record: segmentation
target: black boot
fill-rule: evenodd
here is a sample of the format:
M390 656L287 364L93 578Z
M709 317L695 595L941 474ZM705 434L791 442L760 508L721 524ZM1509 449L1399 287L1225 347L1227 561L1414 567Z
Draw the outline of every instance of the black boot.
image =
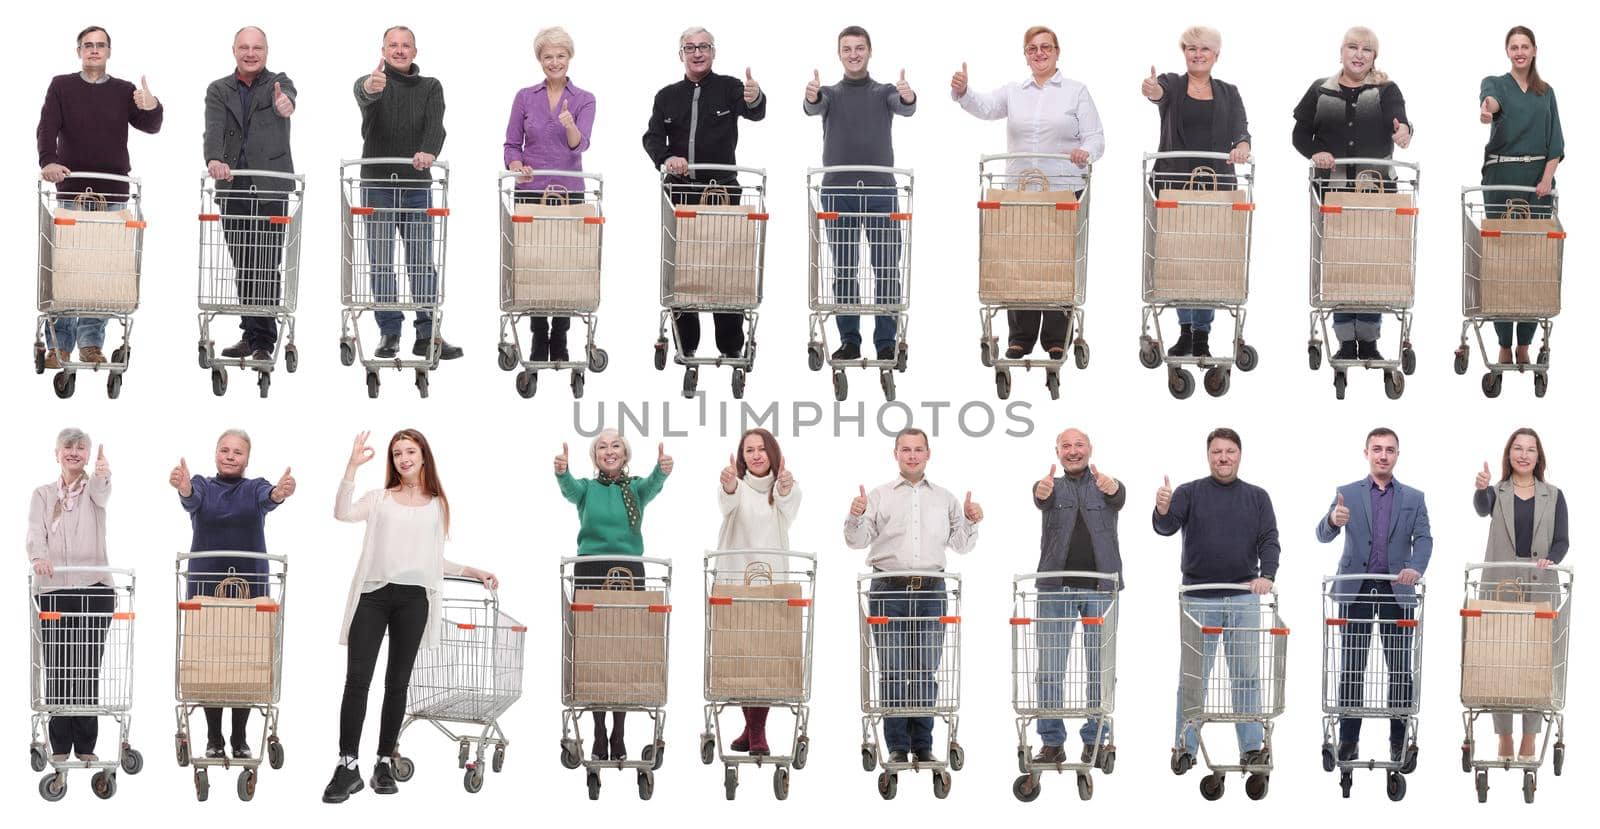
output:
M605 712L596 710L593 714L594 723L593 744L591 755L592 759L604 761L609 759L609 751L605 718Z
M1193 349L1193 332L1191 324L1180 324L1180 334L1176 342L1167 351L1168 356L1176 357L1191 356Z
M550 360L557 362L567 362L571 359L569 354L567 342L567 330L552 329L549 340Z
M1379 351L1375 340L1361 340L1357 342L1358 359L1367 360L1382 360L1383 358Z
M395 357L399 348L400 338L397 334L384 334L380 336L378 347L374 351L374 357L381 359L389 359Z
M1208 357L1212 356L1208 345L1209 331L1193 331L1193 340L1192 355L1196 357Z
M609 742L610 759L614 761L626 761L627 755L625 744L625 712L615 711L612 715L612 727Z
M1353 360L1358 359L1358 349L1357 342L1353 340L1341 340L1338 351L1335 354L1333 359L1342 360Z

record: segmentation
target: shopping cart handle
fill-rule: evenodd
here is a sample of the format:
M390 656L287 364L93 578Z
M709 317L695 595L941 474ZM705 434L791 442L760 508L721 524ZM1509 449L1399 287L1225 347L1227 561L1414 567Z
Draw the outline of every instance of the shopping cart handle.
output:
M1395 574L1351 573L1324 576L1324 583L1341 582L1355 582L1370 581L1397 582L1399 577ZM1420 577L1412 584L1419 587L1424 584L1424 578Z
M347 159L340 159L341 168L353 166L382 165L402 165L409 166L413 164L413 157L382 157ZM436 159L429 167L448 171L450 163Z
M1205 583L1186 585L1181 585L1179 589L1180 595L1200 591L1214 591L1225 590L1245 592L1252 592L1251 582L1244 583ZM1276 582L1268 594L1276 596L1277 592Z
M305 178L305 174L258 169L248 169L232 168L229 173L234 177L270 178L297 182L303 185ZM208 172L201 174L202 183L211 181L211 177Z
M704 557L708 560L725 557L755 555L769 555L790 558L800 558L811 561L816 561L816 554L811 552L764 548L732 548L724 550L716 550L708 549L704 551Z
M58 575L63 574L106 574L113 575L134 576L136 572L132 569L79 565L53 567L53 573ZM30 567L29 573L33 572Z
M197 551L195 552L178 552L174 560L179 564L196 558L228 558L248 560L264 560L283 564L287 564L287 556L274 554L243 551Z
M1465 572L1469 575L1477 570L1490 569L1506 569L1539 570L1562 572L1570 575L1574 573L1574 568L1568 565L1552 564L1542 568L1532 561L1502 561L1500 562L1473 562L1465 565ZM58 572L63 568L57 568Z

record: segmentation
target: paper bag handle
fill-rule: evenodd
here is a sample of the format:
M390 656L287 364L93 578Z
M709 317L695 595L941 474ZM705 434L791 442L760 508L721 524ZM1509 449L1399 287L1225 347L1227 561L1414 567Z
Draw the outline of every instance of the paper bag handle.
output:
M744 579L745 585L751 585L760 582L770 585L774 583L771 565L766 562L751 562L746 568Z
M615 566L609 569L601 588L608 590L632 590L634 586L634 577L632 571L625 567Z
M726 188L720 184L714 183L706 187L702 192L698 203L706 206L726 206L731 203L729 194Z
M549 184L542 192L540 203L547 206L560 206L570 203L570 191L565 186L557 184Z
M1524 199L1509 199L1506 203L1504 214L1504 218L1526 220L1531 218L1531 209L1529 203Z
M221 599L231 598L236 599L250 598L250 584L244 579L236 575L231 575L219 581L213 593L214 597Z
M1364 169L1359 171L1354 183L1354 190L1359 193L1376 193L1383 191L1383 179L1378 172L1370 169Z
M1019 173L1016 184L1018 190L1025 191L1029 189L1031 185L1036 185L1036 190L1040 192L1047 192L1049 188L1049 180L1042 170L1035 168L1028 168Z
M1193 169L1183 189L1191 190L1212 189L1218 189L1219 178L1214 168L1207 166L1201 166ZM1209 178L1211 183L1210 187L1201 184L1201 180Z
M1509 592L1514 593L1515 597L1512 601L1520 602L1524 601L1524 589L1521 584L1514 580L1506 579L1498 582L1495 587L1493 595L1493 599L1500 600L1502 592Z

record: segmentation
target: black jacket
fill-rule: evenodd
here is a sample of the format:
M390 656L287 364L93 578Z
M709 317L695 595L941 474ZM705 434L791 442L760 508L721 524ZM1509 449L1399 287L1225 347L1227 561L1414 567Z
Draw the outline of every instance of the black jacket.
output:
M1212 146L1193 146L1183 133L1180 97L1186 96L1187 80L1185 73L1166 73L1159 76L1158 81L1163 90L1163 97L1156 102L1161 117L1159 151L1194 151L1227 153L1240 143L1250 141L1245 108L1237 87L1212 77L1211 83L1215 104L1213 110ZM1160 159L1154 167L1157 172L1181 173L1186 175L1195 164L1185 158ZM1224 176L1231 176L1234 172L1233 165L1226 162L1206 160L1203 164L1211 167Z
M765 115L766 98L764 93L751 105L744 101L744 84L739 78L711 73L697 83L685 78L661 89L656 95L647 130L643 136L643 145L654 166L659 168L669 157L681 156L691 164L734 164L738 135L738 117L761 121Z
M1393 152L1393 124L1396 119L1410 128L1403 97L1397 85L1391 82L1354 88L1342 87L1334 77L1317 81L1310 87L1294 110L1295 126L1292 139L1295 147L1307 159L1319 152L1328 152L1336 158L1390 158Z

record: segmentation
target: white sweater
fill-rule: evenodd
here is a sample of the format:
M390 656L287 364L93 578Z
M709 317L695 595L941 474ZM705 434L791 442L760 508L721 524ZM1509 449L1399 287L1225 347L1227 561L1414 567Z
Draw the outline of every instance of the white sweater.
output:
M337 491L334 514L337 521L366 523L362 552L351 583L339 638L340 645L347 645L350 627L361 595L390 583L415 584L427 590L430 608L422 646L431 647L439 644L439 624L442 614L440 599L444 575L462 575L465 568L443 558L445 535L442 512L437 498L417 508L401 504L385 489L373 489L352 504L354 482L342 481Z
M717 490L719 507L723 520L717 544L717 550L790 549L789 529L799 510L802 495L797 483L787 495L774 493L774 503L768 504L768 495L774 485L774 477L770 472L765 477L747 474L738 480L734 494L729 494L718 485ZM783 570L786 563L771 557L745 555L721 557L715 561L720 581L743 581L742 575L751 562L763 561L777 570Z

